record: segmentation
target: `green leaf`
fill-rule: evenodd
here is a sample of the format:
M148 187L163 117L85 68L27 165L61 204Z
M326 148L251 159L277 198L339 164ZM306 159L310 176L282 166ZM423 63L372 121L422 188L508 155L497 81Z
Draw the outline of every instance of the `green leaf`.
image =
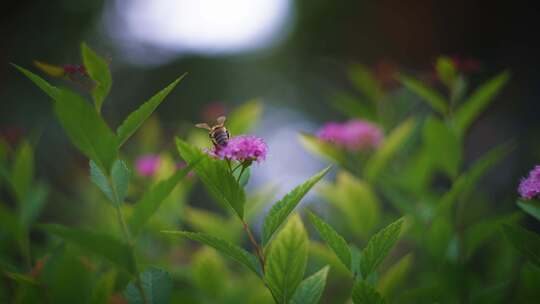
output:
M539 202L537 201L533 201L533 203L522 201L518 201L517 204L521 209L527 213L535 218L535 219L540 221L540 209Z
M241 171L242 173L242 175L239 181L239 185L242 187L245 187L249 181L251 175L251 171L249 167L246 167L242 172L242 168L238 168L234 173L233 171L233 175L238 181L238 176L239 178Z
M2 233L2 237L10 237L15 239L21 234L19 220L16 214L6 206L3 202L0 206L0 230ZM2 262L0 262L0 267L4 266Z
M117 274L117 271L111 270L105 273L98 278L93 290L90 302L92 304L100 304L109 303L109 299L111 295L112 295L114 291Z
M462 248L464 248L466 258L471 257L478 249L482 249L487 242L500 236L500 229L501 224L516 224L524 218L524 214L517 211L512 213L485 219L481 219L476 221L468 227L464 234L465 238L463 239Z
M407 254L397 262L388 269L380 278L378 282L377 288L383 296L387 298L394 293L399 286L404 280L411 268L413 259L411 254Z
M11 173L11 183L17 198L19 205L23 205L27 195L31 187L34 176L34 156L32 148L28 142L23 141L18 148L15 154L14 162Z
M183 231L162 231L163 233L182 236L201 243L211 247L226 255L247 267L255 273L255 274L260 275L260 268L258 264L257 259L255 256L241 248L229 242L214 236L208 234Z
M100 234L93 231L76 228L72 228L60 225L53 224L41 225L49 233L58 236L67 242L75 245L87 251L105 258L133 274L136 270L135 263L131 249L127 244L108 235Z
M418 80L404 75L400 75L399 79L404 86L408 89L413 92L417 95L424 101L428 103L432 108L444 116L448 111L448 107L447 103L443 97L435 90L428 87Z
M434 117L429 117L424 124L423 131L424 148L426 149L426 154L435 167L442 170L451 177L456 177L460 167L462 159L461 149L462 145L459 139L451 129L442 121Z
M453 62L451 58L444 56L442 56L437 59L436 66L437 75L442 82L448 87L452 87L457 76L457 72Z
M371 157L366 164L365 171L365 175L368 180L375 180L386 167L390 161L408 139L412 133L415 122L413 119L408 119L395 128L384 141L382 145Z
M430 254L432 258L440 261L444 261L448 259L449 244L450 244L454 235L454 229L450 216L441 216L440 217L436 217L431 220L431 225L424 232L425 244L425 248L426 252Z
M308 134L300 133L300 142L303 147L310 152L323 158L335 163L339 164L343 166L347 161L345 153L334 145L328 143L323 141L312 135Z
M117 133L119 144L121 146L128 140L131 135L135 133L138 129L162 102L168 95L185 76L187 74L184 74L178 78L147 101L136 110L131 113L128 116L118 128Z
M384 92L381 86L378 82L372 75L371 71L364 65L357 64L352 66L349 70L349 77L355 86L367 97L373 102L375 103L381 100L384 96Z
M493 149L485 154L476 161L473 164L466 172L459 176L457 180L453 184L451 189L445 193L437 207L437 214L444 216L451 210L454 203L458 200L465 200L470 193L475 189L476 185L480 179L492 167L503 159L513 148L513 147L507 144L505 145L501 145Z
M503 72L485 83L473 92L472 94L456 112L454 119L455 125L460 134L463 134L480 114L489 104L498 93L504 86L510 77L508 72Z
M178 150L182 158L189 164L193 163L197 159L201 158L201 161L194 168L197 175L204 184L213 197L225 208L231 208L239 218L243 219L244 211L244 205L246 200L244 191L230 172L227 165L226 161L213 159L211 158L200 149L189 144L177 138L176 142Z
M130 175L131 173L124 161L120 160L116 160L113 164L111 171L111 177L116 206L119 206L123 203L128 190Z
M90 178L95 185L100 189L115 207L122 205L126 196L129 184L129 179L131 174L125 162L121 160L116 160L113 164L111 171L111 182L109 182L109 178L105 174L102 169L97 166L95 162L91 160L90 163Z
M326 244L311 240L310 239L309 250L310 261L314 262L314 264L319 265L328 264L334 273L340 277L346 277L350 276L350 270L346 268L335 254Z
M98 165L103 168L108 170L115 158L117 147L117 142L116 138L102 119L81 97L65 89L59 89L51 85L38 76L23 68L13 65L24 74L46 93L56 101L54 105L56 113L61 123L74 145L82 151L89 158L95 160Z
M96 274L88 268L88 264L82 259L80 250L67 249L63 243L58 246L55 246L45 262L44 260L44 266L39 277L39 281L42 282L46 290L46 297L56 303L73 303L86 302L91 296L93 281ZM44 302L44 294L40 292L40 297L37 301L27 302L25 303L39 303Z
M49 189L46 185L37 183L39 184L34 184L32 188L28 193L24 202L21 207L20 212L20 221L21 227L27 231L32 225L41 213L46 202L46 199L49 193Z
M39 284L34 277L31 276L26 274L20 273L11 272L7 271L3 271L3 272L7 277L16 282L19 284L28 285L37 285Z
M358 304L384 304L385 302L381 295L371 286L367 282L363 281L358 281L355 285L353 289L352 296L353 303Z
M398 240L402 224L404 220L401 218L387 226L371 237L366 246L362 252L360 263L360 268L362 276L365 279L380 265Z
M317 182L319 182L330 169L330 165L310 178L302 184L298 186L284 196L281 200L274 204L266 216L264 221L262 233L262 241L263 245L267 244L270 240L272 236L295 208L301 200Z
M102 105L109 92L112 85L112 78L109 69L108 62L97 54L84 43L81 46L81 50L83 62L84 65L90 78L95 81L95 85L92 91L92 96L94 100L96 111L99 113L101 110Z
M101 168L92 160L89 161L90 173L90 178L93 183L104 193L110 202L114 204L115 200L114 194L109 182L108 178Z
M144 194L140 201L135 204L134 210L129 222L130 224L130 229L134 235L138 235L143 227L153 214L157 211L161 204L169 195L179 182L198 164L199 160L195 160L186 167L180 170L178 170L169 178L160 182Z
M347 269L351 269L351 254L347 243L344 238L340 235L329 225L313 213L308 211L308 213L310 220L316 229L319 233L321 237L326 243L334 252Z
M372 104L366 104L359 100L345 93L339 93L334 96L331 100L333 108L350 118L361 118L373 121L377 120L376 119L375 109L374 111Z
M538 234L528 230L516 225L503 224L502 227L503 232L507 238L516 249L525 257L530 261L536 265L540 267L540 237Z
M339 171L336 176L336 180L335 184L325 183L318 188L320 194L339 210L346 221L352 233L366 239L370 236L373 229L379 224L380 216L380 208L381 204L374 190L370 184L365 181L359 179L346 171Z
M197 251L194 256L191 268L192 272L193 282L196 288L215 301L220 299L220 298L224 293L228 285L229 277L228 269L221 256L212 248L206 246Z
M51 85L45 80L39 76L33 73L26 69L14 64L11 65L13 66L22 73L50 97L55 100L58 93L58 89L55 87Z
M273 181L272 183L268 183L258 188L251 192L247 199L245 215L246 220L249 222L261 214L263 211L267 202L275 200L279 187Z
M307 263L308 253L308 246L309 240L300 218L297 214L291 217L287 223L277 235L270 247L266 256L265 275L265 281L268 286L279 303L289 303L292 297L303 278Z
M319 303L321 297L324 291L329 267L325 265L321 270L302 281L296 290L291 300L291 304L314 304Z
M234 243L234 242L239 241L242 230L241 225L238 224L238 220L232 217L226 218L223 217L214 212L210 212L205 210L189 207L185 207L183 220L193 228L193 230L204 232Z
M456 104L461 103L462 100L467 90L468 84L466 81L465 77L462 75L458 75L460 76L457 76L451 88L450 89L450 96L451 104Z
M66 89L62 89L58 91L55 105L54 103L55 111L63 127L73 144L84 154L90 159L95 161L98 166L108 172L112 164L116 158L118 144L117 139L105 122L91 106L82 98L78 95Z
M150 267L138 275L141 283L144 294L145 301L142 296L139 289L137 287L135 282L130 282L126 288L124 294L129 304L163 304L171 302L171 296L173 288L173 283L169 273L161 269L154 267Z
M233 136L250 133L259 120L263 109L263 105L260 99L255 99L249 101L245 103L241 106L233 111L227 118L227 127L231 134Z

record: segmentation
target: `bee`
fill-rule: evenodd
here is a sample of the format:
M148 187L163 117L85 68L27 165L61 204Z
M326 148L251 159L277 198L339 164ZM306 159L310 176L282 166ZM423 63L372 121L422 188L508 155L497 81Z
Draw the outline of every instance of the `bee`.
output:
M230 137L230 133L224 125L226 118L225 116L221 116L217 118L217 124L211 127L206 123L199 123L195 125L196 127L208 130L209 132L209 136L212 142L216 148L218 148L226 146Z

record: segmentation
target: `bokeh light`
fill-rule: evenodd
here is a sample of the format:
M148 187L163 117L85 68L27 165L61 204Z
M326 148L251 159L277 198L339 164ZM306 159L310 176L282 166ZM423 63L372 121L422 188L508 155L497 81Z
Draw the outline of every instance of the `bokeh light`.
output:
M212 0L116 0L109 3L104 15L105 29L119 46L133 62L141 64L163 63L180 55L191 54L214 55L231 54L256 50L274 45L285 37L291 21L292 13L292 5L290 0L232 0L228 1Z

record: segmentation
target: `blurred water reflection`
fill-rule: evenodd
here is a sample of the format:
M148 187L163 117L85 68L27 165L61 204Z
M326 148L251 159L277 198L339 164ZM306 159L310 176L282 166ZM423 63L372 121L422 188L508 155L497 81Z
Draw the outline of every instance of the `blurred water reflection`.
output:
M105 6L104 23L106 31L126 54L127 58L137 64L162 64L180 55L187 54L220 55L256 50L274 45L284 38L290 26L292 17L292 4L290 0L151 0L112 0Z

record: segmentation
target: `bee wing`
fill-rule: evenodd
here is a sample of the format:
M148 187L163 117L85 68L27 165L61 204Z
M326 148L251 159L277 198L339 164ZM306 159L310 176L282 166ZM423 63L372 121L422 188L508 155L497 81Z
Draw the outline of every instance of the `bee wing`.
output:
M208 129L206 130L211 130L210 126L206 123L199 123L195 125L197 128Z
M225 123L226 119L226 117L225 116L221 116L216 119L218 120L216 120L219 125L223 125Z

